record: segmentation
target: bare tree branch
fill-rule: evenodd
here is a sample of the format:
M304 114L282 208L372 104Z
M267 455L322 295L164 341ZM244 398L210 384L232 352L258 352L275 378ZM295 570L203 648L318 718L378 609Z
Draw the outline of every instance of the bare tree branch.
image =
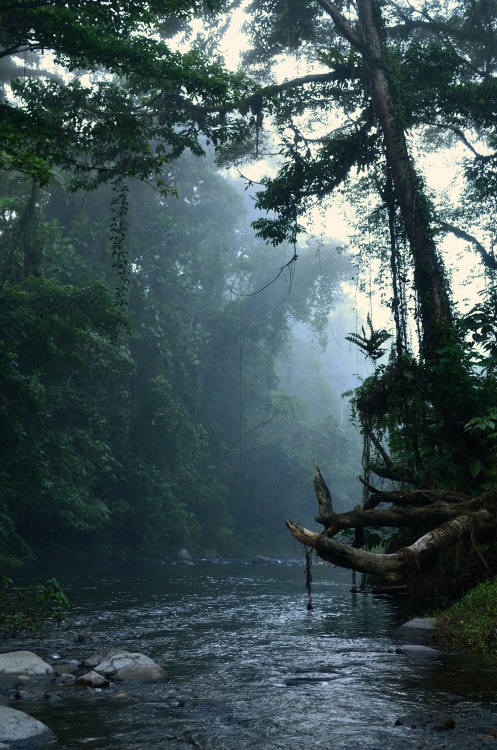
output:
M331 17L341 33L350 43L354 47L359 51L363 51L363 44L360 36L350 24L349 22L334 3L330 2L330 0L316 0L319 4Z
M444 221L439 221L439 225L442 230L452 233L455 236L468 242L473 245L479 254L484 265L489 269L494 271L497 270L497 259L491 254L490 254L479 240L473 235L454 225Z

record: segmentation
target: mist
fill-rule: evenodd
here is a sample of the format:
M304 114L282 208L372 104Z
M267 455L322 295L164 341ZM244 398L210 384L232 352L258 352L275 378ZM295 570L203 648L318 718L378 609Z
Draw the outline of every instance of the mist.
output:
M22 292L5 291L4 325L15 360L18 390L10 392L4 435L9 448L3 455L3 469L15 503L22 493L38 501L17 513L10 540L13 551L25 545L34 550L91 549L105 555L137 555L160 560L171 558L184 546L197 556L295 555L295 545L285 527L285 519L298 516L313 524L312 477L316 460L335 483L338 506L345 508L357 500L356 476L360 468L360 444L349 418L348 400L340 395L355 386L354 363L343 333L355 327L355 315L344 290L354 271L347 256L329 238L273 248L257 238L251 224L258 216L250 190L216 167L212 154L201 158L187 152L163 174L172 188L168 197L136 179L128 184L126 198L125 266L113 249L108 225L115 221L115 199L110 188L68 193L55 184L36 197L43 251L37 256L33 247L33 268ZM20 177L10 177L2 182L3 200L11 195L12 210L4 215L2 237L5 244L18 218L30 208L31 186ZM13 254L11 268L4 267L4 276L22 273ZM17 429L20 413L25 430Z

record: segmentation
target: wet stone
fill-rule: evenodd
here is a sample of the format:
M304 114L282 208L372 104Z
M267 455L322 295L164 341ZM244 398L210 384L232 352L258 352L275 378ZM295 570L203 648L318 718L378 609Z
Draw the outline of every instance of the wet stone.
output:
M398 718L395 723L395 726L405 726L414 729L429 729L435 731L447 731L455 728L455 721L450 715L439 712L415 712Z
M422 618L413 618L396 629L393 633L393 638L403 641L408 641L416 644L429 645L432 641L434 635L436 623L436 619L428 617Z
M46 725L21 711L3 706L0 706L0 737L8 743L16 743L29 742L29 748L35 744L46 742L52 735L51 731Z
M105 688L109 687L109 683L107 679L101 675L94 671L91 671L83 675L82 675L76 679L75 684L76 686L80 686L98 688Z
M63 660L56 662L53 666L54 673L57 675L70 674L74 674L78 672L82 665L79 661L75 660Z
M5 674L28 675L45 675L54 673L52 667L46 662L34 653L29 651L17 651L0 654L0 673Z
M102 662L109 659L114 656L119 655L127 655L131 652L120 648L106 648L95 652L88 657L83 661L83 666L87 668L92 669L98 665Z

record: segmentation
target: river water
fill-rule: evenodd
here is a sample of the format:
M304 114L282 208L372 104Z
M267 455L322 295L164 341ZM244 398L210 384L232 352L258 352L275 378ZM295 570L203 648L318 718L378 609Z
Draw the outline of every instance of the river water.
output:
M45 655L56 652L63 658L84 658L101 646L118 647L145 653L167 669L172 682L164 685L123 685L100 691L73 688L55 689L49 700L15 705L48 724L58 737L52 747L118 750L341 750L358 748L389 750L423 748L497 748L497 741L488 736L497 726L497 670L486 661L447 652L428 659L394 653L391 632L406 619L406 609L387 598L350 593L350 575L326 565L313 567L313 612L307 612L303 564L202 563L191 565L117 564L81 565L56 572L73 605L62 628L43 642L1 643L2 650L31 647ZM398 717L418 710L439 710L453 715L457 727L448 733L394 726Z

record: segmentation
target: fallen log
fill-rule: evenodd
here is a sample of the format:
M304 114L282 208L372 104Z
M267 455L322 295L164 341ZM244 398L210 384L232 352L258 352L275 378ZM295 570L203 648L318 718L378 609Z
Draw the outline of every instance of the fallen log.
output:
M316 520L325 527L323 532L317 533L291 521L287 521L287 526L295 539L314 550L321 559L338 566L379 577L389 585L405 585L416 574L427 570L441 553L465 541L475 545L477 541L496 539L497 517L495 511L495 491L473 499L459 493L417 489L409 492L375 492L373 505L368 499L363 507L346 513L337 514L333 510L331 494L317 465L314 482L319 511ZM411 544L390 553L374 552L333 539L338 532L349 529L384 528L419 530L419 537ZM389 503L394 507L378 510L379 498L381 503Z

